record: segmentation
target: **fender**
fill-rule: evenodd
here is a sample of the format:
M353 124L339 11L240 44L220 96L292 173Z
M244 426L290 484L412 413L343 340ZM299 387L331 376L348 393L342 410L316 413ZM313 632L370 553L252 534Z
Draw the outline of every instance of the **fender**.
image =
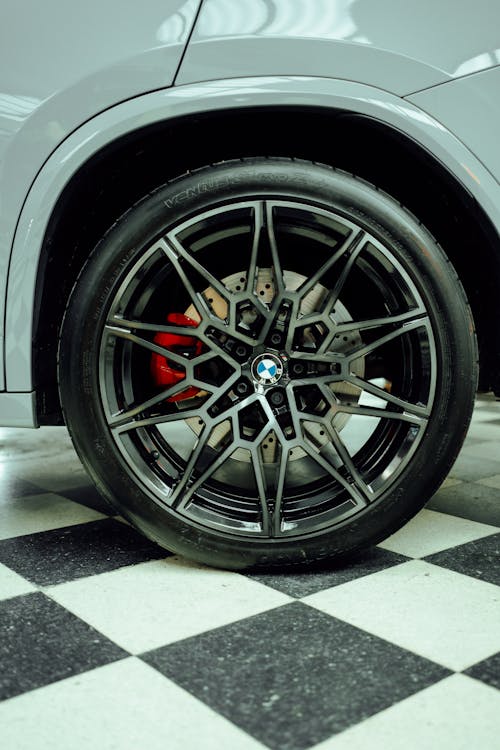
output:
M88 159L114 140L142 127L177 117L218 110L272 106L322 107L359 113L373 118L405 133L442 163L449 171L476 199L500 235L500 186L481 162L444 126L414 105L380 89L343 80L310 77L277 76L230 79L180 86L140 96L114 106L90 120L76 130L55 150L39 172L30 189L20 215L13 243L7 289L5 357L7 390L17 395L26 394L22 423L34 425L32 390L32 346L34 303L40 257L45 233L54 207L66 184ZM14 413L11 423L19 424Z
M16 225L24 200L39 170L52 153L74 130L99 113L133 97L172 85L202 0L150 0L145 4L130 4L125 14L121 0L89 0L84 4L69 3L64 0L52 0L50 7L35 0L2 0L0 31L0 341L2 352L5 292L9 257ZM3 358L0 354L0 391L5 388Z

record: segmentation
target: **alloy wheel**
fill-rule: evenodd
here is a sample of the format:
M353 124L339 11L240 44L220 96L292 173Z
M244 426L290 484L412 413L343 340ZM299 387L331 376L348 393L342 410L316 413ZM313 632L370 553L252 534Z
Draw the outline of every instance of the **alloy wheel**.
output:
M307 535L348 520L385 493L408 464L425 433L433 407L436 379L437 355L429 312L409 266L404 266L387 244L361 221L307 201L259 197L222 204L181 221L145 248L114 294L102 333L99 360L99 385L106 421L127 470L155 502L195 524L231 535L270 538Z

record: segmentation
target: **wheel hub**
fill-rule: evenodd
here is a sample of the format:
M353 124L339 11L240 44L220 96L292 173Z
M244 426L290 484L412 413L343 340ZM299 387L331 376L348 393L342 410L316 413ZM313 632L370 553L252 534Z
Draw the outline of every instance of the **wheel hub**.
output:
M283 363L277 355L268 352L256 356L251 365L251 372L255 385L266 386L276 385L283 376L284 370Z

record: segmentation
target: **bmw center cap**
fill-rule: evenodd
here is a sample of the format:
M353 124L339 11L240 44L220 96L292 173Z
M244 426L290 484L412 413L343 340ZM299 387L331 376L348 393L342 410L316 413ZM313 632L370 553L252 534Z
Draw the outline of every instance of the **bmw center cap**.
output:
M253 379L261 385L272 385L277 383L283 374L283 365L281 361L276 355L269 353L264 353L255 358L251 367Z

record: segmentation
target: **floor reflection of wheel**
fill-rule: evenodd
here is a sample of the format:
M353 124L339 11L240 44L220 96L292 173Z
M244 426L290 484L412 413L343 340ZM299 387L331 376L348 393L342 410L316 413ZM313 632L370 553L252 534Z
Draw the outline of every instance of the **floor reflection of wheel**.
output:
M95 249L77 284L66 313L60 348L61 393L67 421L79 454L100 488L141 530L171 550L220 566L287 565L328 558L384 538L413 515L445 476L459 448L470 417L476 378L475 338L468 308L460 285L444 254L414 217L370 184L321 166L286 160L254 159L209 167L178 179L146 197L117 222Z

